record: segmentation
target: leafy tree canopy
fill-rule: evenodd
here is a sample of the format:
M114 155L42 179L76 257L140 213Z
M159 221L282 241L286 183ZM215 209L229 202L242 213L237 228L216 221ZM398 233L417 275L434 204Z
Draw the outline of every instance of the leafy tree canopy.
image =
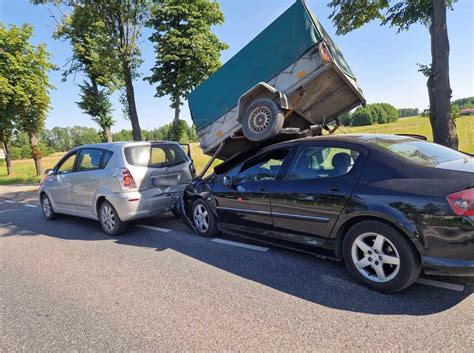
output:
M216 35L211 32L211 26L223 23L224 17L217 2L206 0L191 0L187 1L175 0L155 0L152 9L148 25L155 30L150 39L154 43L156 55L156 62L152 70L152 75L146 79L151 83L156 83L156 96L161 97L165 95L171 95L171 107L177 109L181 103L180 98L185 98L199 83L217 70L221 65L220 52L229 47L218 39Z

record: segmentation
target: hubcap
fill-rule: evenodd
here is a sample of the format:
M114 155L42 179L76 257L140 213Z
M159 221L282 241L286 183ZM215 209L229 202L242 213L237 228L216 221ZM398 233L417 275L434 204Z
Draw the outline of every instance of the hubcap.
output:
M52 208L49 200L48 197L45 196L43 199L42 206L44 214L49 218L52 212Z
M351 255L353 263L358 271L366 278L372 281L381 283L390 281L398 274L400 267L400 259L399 254L393 243L383 235L376 233L365 233L358 236L352 244Z
M268 108L264 106L260 106L253 110L250 114L248 123L250 130L256 133L259 133L265 130L270 124L272 117L272 113Z
M109 231L113 231L115 227L115 214L113 210L109 205L105 205L102 209L101 215L101 219L102 223L107 230Z
M205 233L209 227L209 215L207 210L202 204L198 204L195 208L193 213L194 223L197 228L201 233Z

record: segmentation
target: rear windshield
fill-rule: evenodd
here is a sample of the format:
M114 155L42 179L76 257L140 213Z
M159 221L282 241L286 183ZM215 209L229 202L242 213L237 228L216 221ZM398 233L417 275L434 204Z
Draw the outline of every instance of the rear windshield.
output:
M433 143L421 140L410 138L405 138L397 136L389 137L390 136L385 137L373 137L367 138L368 142L376 144L382 148L418 164L430 167L436 167L447 162L469 158L469 156L458 151Z
M142 145L126 147L124 151L127 162L132 165L156 168L169 167L181 164L187 160L187 157L183 150L180 146L172 144L159 144L155 145Z

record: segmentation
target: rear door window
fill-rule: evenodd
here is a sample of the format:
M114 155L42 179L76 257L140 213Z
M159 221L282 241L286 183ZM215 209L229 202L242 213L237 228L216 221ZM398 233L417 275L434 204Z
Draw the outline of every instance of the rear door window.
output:
M293 167L288 175L287 179L292 180L297 180L314 179L340 177L349 173L352 169L359 156L358 152L349 148L320 146L308 146L303 148L299 154Z
M131 165L155 168L172 167L178 165L187 161L187 156L180 146L172 144L161 144L159 145L142 145L126 147L124 151L127 162Z

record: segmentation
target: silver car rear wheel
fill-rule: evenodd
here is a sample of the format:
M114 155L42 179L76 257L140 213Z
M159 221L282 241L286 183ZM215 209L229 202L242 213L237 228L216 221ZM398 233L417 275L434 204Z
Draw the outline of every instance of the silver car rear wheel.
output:
M118 235L124 232L127 228L127 223L123 222L120 218L112 204L106 200L101 203L100 207L99 218L102 228L104 232L110 235Z

